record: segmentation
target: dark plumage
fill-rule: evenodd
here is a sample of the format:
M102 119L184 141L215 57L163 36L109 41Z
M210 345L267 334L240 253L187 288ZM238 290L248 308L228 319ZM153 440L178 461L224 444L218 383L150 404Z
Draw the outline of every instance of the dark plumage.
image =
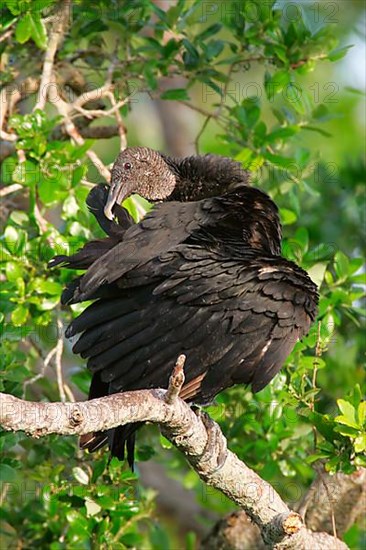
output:
M81 335L72 350L87 359L93 375L89 399L121 391L167 386L174 363L180 352L187 356L185 370L186 381L181 393L183 399L196 404L207 404L222 390L237 383L250 384L255 392L261 390L277 373L298 339L307 333L316 315L318 297L316 287L303 270L280 256L281 229L276 206L265 193L247 185L247 173L233 160L211 155L173 160L147 148L130 148L120 154L114 166L108 199L106 186L101 185L92 190L88 198L88 205L109 237L89 244L72 257L55 257L51 264L87 269L86 273L68 286L62 296L63 303L68 304L89 300L95 300L67 329L67 337ZM134 436L137 425L132 424L102 433L82 436L81 446L93 451L108 441L112 455L123 458L126 445L129 462L133 461ZM150 200L161 201L139 224L133 225L127 212L115 203L136 192Z

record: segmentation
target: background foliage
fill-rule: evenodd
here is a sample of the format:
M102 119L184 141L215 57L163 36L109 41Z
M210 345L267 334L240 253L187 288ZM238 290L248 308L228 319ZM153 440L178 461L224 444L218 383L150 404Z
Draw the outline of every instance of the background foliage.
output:
M364 160L361 153L364 130L361 121L362 82L349 82L344 61L358 55L349 46L360 41L356 23L363 9L360 2L328 2L321 3L177 1L166 6L149 0L119 2L73 2L70 25L56 58L55 71L58 76L72 65L93 89L102 85L112 64L116 100L129 99L119 110L128 129L128 145L141 144L168 150L154 106L161 100L185 107L190 127L181 130L185 141L199 150L232 156L253 172L253 184L269 192L280 207L284 230L283 254L304 266L321 288L319 322L293 352L281 374L257 396L241 386L222 393L208 411L221 425L232 449L293 504L301 498L314 477L319 460L329 472L350 472L366 462L366 405L362 400L364 341L362 334L362 308L365 286L362 241L364 225ZM2 156L1 181L3 185L21 184L12 204L4 200L3 235L0 241L2 350L1 391L36 400L58 400L63 389L67 399L84 397L90 380L85 368L60 339L62 327L81 307L61 309L58 302L64 284L74 275L66 269L49 273L45 264L56 253L75 250L100 232L86 208L85 200L91 184L101 179L85 152L95 149L106 165L113 161L119 149L119 139L87 140L81 147L60 131L61 119L55 107L58 95L72 102L76 88L69 83L61 86L44 110L32 111L36 97L29 92L7 120L8 128L19 136L12 154ZM109 466L105 451L91 456L78 451L76 439L55 437L34 441L21 434L1 433L1 472L3 511L1 533L4 547L79 548L108 547L166 548L195 546L196 533L179 530L177 519L157 508L154 492L139 481L140 468L135 475L114 459ZM27 77L40 75L48 38L49 24L58 6L53 0L31 1L4 0L1 32L11 38L0 42L2 61L1 86L19 88ZM163 464L164 470L196 493L200 509L219 516L233 509L233 505L212 490L207 490L178 453L150 426L139 433L138 458ZM362 543L357 526L351 529L345 539L355 549ZM146 205L137 199L128 202L130 210L137 220ZM81 129L84 119L78 113L74 119ZM62 353L62 372L54 368Z

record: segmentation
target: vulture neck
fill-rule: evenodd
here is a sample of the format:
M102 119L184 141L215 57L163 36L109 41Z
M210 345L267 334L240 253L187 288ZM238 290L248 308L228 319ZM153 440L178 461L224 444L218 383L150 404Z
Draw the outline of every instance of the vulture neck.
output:
M236 187L246 185L249 178L248 172L243 169L239 163L227 158L214 155L194 156L182 159L173 158L162 155L171 172L175 175L176 181L175 187L171 195L165 200L186 202L187 201L195 201L203 199L222 195Z
M202 238L211 239L229 248L232 252L247 253L252 250L265 255L276 256L281 255L281 244L282 232L277 207L267 194L258 189L248 186L249 173L242 169L240 164L230 159L213 155L188 157L184 159L176 159L163 156L171 171L175 175L176 183L173 191L167 199L180 202L193 201L216 197L219 204L219 212L222 208L227 214L214 231L205 234Z

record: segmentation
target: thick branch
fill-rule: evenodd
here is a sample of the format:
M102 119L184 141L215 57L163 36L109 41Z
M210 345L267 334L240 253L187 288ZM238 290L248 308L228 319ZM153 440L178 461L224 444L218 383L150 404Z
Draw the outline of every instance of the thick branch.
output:
M323 531L331 535L334 533L333 517L338 537L342 536L357 520L365 515L366 491L366 468L361 468L353 473L348 475L340 473L333 475L322 473L315 479L309 490L297 508L297 512L305 519L307 527L314 531ZM265 546L262 540L258 527L250 521L246 513L242 511L238 511L231 514L219 521L201 545L201 550L253 550L263 550Z
M6 394L0 394L0 423L5 430L24 431L35 437L39 437L54 433L65 435L83 434L95 431L101 431L131 422L154 422L161 426L167 438L186 455L189 462L204 481L222 492L245 510L250 518L260 527L263 539L270 547L278 549L297 549L301 548L324 549L347 548L343 543L324 533L313 533L305 528L299 515L291 511L272 487L244 464L231 452L226 450L226 441L218 425L207 417L197 416L189 406L178 397L171 403L166 402L166 394L175 394L172 388L167 390L155 389L121 393L85 402L73 403L36 403L24 401ZM172 375L170 386L179 386L180 382ZM176 374L182 376L179 367Z
M333 519L336 527L337 535L342 536L360 517L365 517L366 507L366 468L361 468L349 475L341 473L330 475L324 472L319 472L319 474L312 484L308 492L303 500L297 510L305 519L307 524L311 529L324 531L330 534L334 532Z

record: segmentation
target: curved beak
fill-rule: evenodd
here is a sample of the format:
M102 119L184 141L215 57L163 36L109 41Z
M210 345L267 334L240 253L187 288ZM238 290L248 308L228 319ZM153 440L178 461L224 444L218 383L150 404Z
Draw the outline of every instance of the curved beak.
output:
M124 182L120 181L111 181L111 183L107 201L104 208L104 214L109 220L113 220L113 213L112 211L115 204L123 201L128 195L127 189L124 189Z

